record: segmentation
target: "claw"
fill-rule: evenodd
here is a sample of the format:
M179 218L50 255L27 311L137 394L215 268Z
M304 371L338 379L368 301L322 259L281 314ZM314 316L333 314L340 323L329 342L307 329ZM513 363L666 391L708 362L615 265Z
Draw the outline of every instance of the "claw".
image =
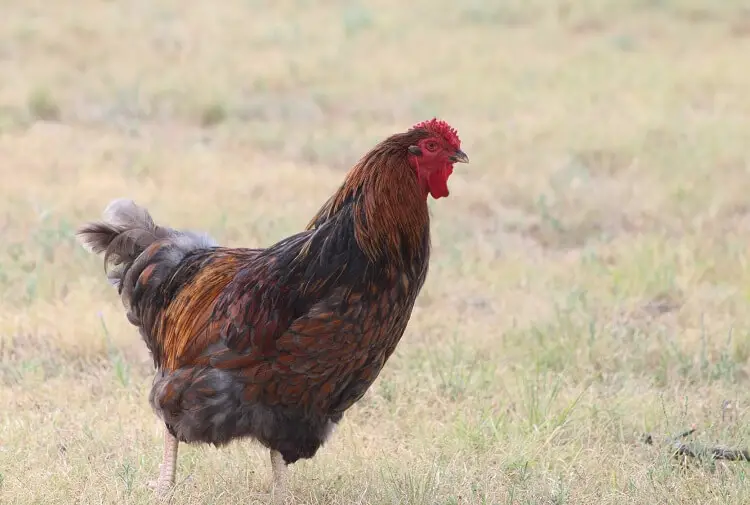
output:
M155 494L158 499L162 500L168 497L169 494L172 489L172 484L168 482L166 483L157 480L153 480L148 482L148 486Z

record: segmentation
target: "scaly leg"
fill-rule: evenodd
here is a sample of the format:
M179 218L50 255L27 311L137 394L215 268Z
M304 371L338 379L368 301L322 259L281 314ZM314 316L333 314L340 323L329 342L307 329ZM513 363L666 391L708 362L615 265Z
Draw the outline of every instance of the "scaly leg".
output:
M175 483L175 475L178 447L179 442L169 431L165 426L164 437L163 459L159 467L159 476L157 480L149 482L149 487L155 490L158 497L165 497Z
M281 453L272 449L270 452L273 480L272 488L271 492L274 503L285 503L287 496L287 473L288 469Z

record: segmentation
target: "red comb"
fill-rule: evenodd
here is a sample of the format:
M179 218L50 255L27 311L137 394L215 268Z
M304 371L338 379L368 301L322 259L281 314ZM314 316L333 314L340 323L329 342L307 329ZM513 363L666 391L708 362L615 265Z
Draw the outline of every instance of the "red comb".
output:
M456 149L460 149L460 141L456 129L450 126L447 122L433 118L433 119L420 122L414 125L410 130L419 129L425 129L433 133L443 136L448 143Z

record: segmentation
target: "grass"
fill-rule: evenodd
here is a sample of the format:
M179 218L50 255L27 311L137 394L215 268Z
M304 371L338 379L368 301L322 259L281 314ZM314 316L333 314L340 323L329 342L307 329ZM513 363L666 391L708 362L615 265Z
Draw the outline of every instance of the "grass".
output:
M315 459L294 465L291 489L302 504L746 504L750 490L747 465L700 460L684 466L662 448L641 444L642 434L670 435L697 423L701 441L747 447L750 367L750 274L748 269L750 85L750 12L737 0L514 1L314 2L304 0L199 2L92 1L71 4L15 0L4 6L0 94L0 406L0 503L148 503L154 500L143 484L154 476L161 453L161 430L147 403L152 371L147 352L104 278L100 261L84 252L71 237L76 225L97 217L110 199L126 195L149 207L159 222L209 231L225 245L266 245L300 229L340 182L346 168L379 139L436 113L457 127L473 163L452 176L450 198L432 203L434 253L430 274L405 337L378 380ZM222 450L182 446L174 504L263 503L270 479L267 453L247 441ZM725 400L736 406L731 416L721 416Z

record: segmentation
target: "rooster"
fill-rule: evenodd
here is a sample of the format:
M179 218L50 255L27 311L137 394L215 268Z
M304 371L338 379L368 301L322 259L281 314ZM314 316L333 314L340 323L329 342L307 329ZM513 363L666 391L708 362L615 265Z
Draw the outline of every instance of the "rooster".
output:
M150 394L149 403L165 425L163 458L157 480L150 484L161 497L174 485L178 442L224 445L237 438L252 437L270 450L274 494L285 496L287 467L302 458L312 458L344 414L371 386L403 335L427 273L430 251L428 196L438 199L449 196L447 183L455 163L468 163L456 130L440 119L431 119L383 140L355 164L335 194L323 205L304 230L264 249L219 247L208 235L156 225L147 210L128 200L113 200L104 211L104 221L89 223L77 230L78 239L91 253L104 253L105 271L121 297L130 323L137 327L150 352L157 371Z

